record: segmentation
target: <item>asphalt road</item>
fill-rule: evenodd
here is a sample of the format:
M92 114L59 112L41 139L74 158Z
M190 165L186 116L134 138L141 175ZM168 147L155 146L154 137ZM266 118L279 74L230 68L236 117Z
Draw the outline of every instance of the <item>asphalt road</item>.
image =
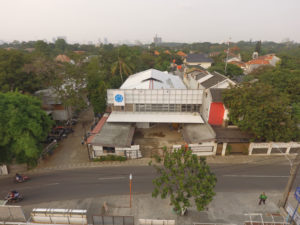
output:
M132 173L133 177L133 193L147 193L151 192L153 188L152 184L152 180L156 175L155 171L152 167L146 166L140 167L116 167L77 169L73 170L57 171L41 174L35 174L31 176L31 180L25 183L15 184L11 177L3 178L0 179L0 196L3 197L11 190L18 190L24 197L24 201L20 202L21 205L33 204L51 201L61 200L82 199L102 196L107 195L128 194L129 190L129 174ZM283 191L288 179L290 166L282 164L278 165L269 164L265 165L250 164L232 165L212 165L211 168L216 173L218 180L215 192L243 192L264 191L268 192L273 191ZM296 184L300 184L300 179L297 177Z

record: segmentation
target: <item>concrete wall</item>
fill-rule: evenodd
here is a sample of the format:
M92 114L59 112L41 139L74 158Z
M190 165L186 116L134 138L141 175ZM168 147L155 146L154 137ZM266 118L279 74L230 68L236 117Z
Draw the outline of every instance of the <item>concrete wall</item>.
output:
M209 116L210 106L212 101L212 97L210 91L208 90L206 90L203 96L203 104L201 108L201 114L203 118L206 122L208 122Z
M290 150L292 149L299 149L298 154L299 152L300 154L300 142L290 142L286 143L282 142L267 142L263 143L250 143L248 151L250 156L251 155L256 153L257 154L262 154L266 155L275 154L283 154L298 153L296 152ZM264 150L262 151L258 151L259 149Z
M150 128L150 123L136 123L136 127L139 128L145 129L146 128Z
M72 112L70 108L66 108L68 109L60 110L53 110L52 116L54 120L62 121L69 120L72 116Z

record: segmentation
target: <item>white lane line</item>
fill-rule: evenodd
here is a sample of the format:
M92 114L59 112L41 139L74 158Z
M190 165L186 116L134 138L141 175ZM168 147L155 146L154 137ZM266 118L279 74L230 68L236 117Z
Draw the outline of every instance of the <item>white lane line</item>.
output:
M119 179L123 179L127 177L124 176L122 177L112 177L102 178L98 178L98 180L106 180Z
M58 185L60 183L49 183L51 184L46 184L45 186Z
M223 177L234 177L249 178L287 178L290 176L285 176L269 175L234 175L228 174L230 175L223 175Z

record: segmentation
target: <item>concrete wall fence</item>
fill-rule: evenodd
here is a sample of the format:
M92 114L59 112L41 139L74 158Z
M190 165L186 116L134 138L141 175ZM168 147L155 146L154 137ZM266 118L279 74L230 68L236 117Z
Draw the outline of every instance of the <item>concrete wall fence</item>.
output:
M249 148L249 155L259 154L264 155L273 155L277 154L278 155L287 154L291 154L300 153L300 143L298 142L290 142L286 143L282 142L268 142L266 143L250 143Z
M57 224L83 224L81 225L87 224L87 210L73 209L60 209L40 208L34 208L31 213L31 218L32 222L40 223Z
M162 220L146 219L139 219L139 225L175 225L175 220Z
M249 144L248 153L250 155L276 155L291 154L295 154L300 153L300 142L290 142L286 143L282 142L273 142L255 143L253 142ZM218 146L218 144L214 142L202 142L204 143L194 144L190 144L189 143L188 148L192 150L193 153L199 156L205 156L216 155ZM230 143L221 143L223 144L219 144L219 154L221 153L222 157L226 155L226 151L228 144L232 144ZM179 145L173 145L173 150L178 149L185 146ZM241 149L241 147L246 148L246 146L239 146ZM244 149L242 149L240 153L242 154L242 153Z

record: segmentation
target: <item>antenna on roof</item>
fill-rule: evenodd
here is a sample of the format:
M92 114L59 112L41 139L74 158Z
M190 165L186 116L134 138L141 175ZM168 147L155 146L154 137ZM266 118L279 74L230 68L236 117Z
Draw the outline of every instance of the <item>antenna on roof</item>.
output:
M230 36L229 39L227 43L228 45L227 53L226 57L225 68L225 76L227 73L227 65L229 50L229 46L231 38Z

